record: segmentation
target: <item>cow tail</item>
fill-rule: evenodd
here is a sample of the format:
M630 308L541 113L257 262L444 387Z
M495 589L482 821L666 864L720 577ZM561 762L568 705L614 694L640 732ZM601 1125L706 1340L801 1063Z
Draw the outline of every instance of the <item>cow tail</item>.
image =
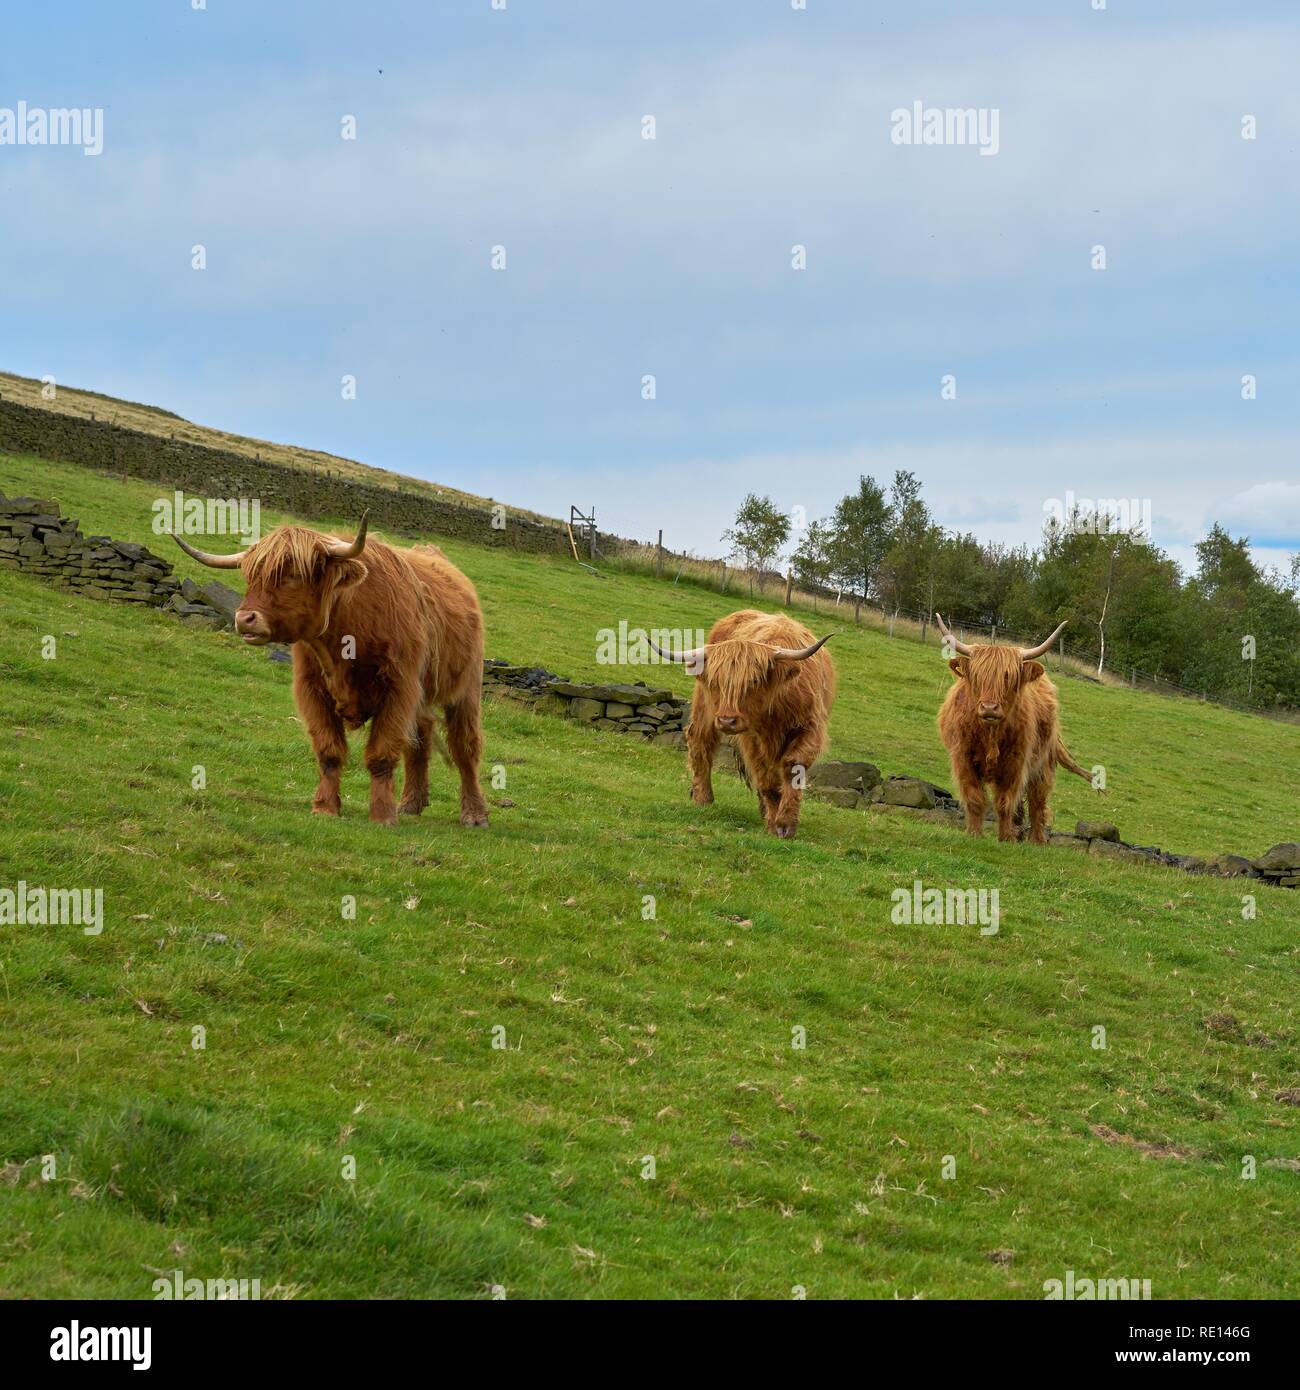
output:
M1055 751L1055 762L1092 784L1092 775L1077 764L1073 759L1058 732Z
M433 746L437 751L443 762L448 768L452 768L454 765L437 720L432 721L430 729L430 736Z

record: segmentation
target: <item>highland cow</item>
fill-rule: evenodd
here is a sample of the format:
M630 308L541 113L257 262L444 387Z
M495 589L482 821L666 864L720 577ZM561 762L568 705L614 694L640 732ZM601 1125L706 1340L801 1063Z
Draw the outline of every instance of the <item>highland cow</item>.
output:
M477 775L483 748L480 711L484 634L481 610L472 583L433 546L401 550L376 539L367 544L365 516L354 540L341 540L298 526L281 526L246 550L230 555L209 555L172 536L185 552L209 567L242 570L248 589L235 617L235 629L247 644L292 643L294 698L319 764L320 778L312 803L312 812L332 816L340 813L340 776L348 755L347 732L371 724L364 757L371 778L370 818L395 825L398 813L418 815L428 803L428 763L437 738L434 705L444 712L447 751L460 776L460 821L467 826L487 826L487 808ZM404 760L404 785L400 806L394 800L394 770Z
M1040 645L1026 649L1002 645L968 645L956 639L936 612L939 629L956 654L948 663L956 678L938 713L938 730L950 756L953 775L966 813L966 828L971 835L982 835L986 803L985 782L992 787L1000 840L1018 839L1027 800L1030 842L1047 843L1048 801L1059 765L1092 783L1089 773L1075 763L1064 744L1060 733L1057 691L1037 658L1047 651L1067 624L1063 623Z
M747 782L756 790L767 830L782 838L793 838L797 831L806 776L826 746L828 721L835 693L835 672L829 655L821 650L829 636L818 639L805 627L788 616L745 610L721 618L711 629L704 647L675 653L654 649L672 661L682 662L697 679L687 735L693 799L700 806L713 803L711 768L722 735L735 735Z

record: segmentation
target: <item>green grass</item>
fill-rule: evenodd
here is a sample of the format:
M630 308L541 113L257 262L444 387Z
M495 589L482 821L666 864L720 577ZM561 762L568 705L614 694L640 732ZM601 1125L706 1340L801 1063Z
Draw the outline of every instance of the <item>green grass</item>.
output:
M1300 1177L1263 1161L1300 1157L1294 1110L1273 1095L1300 1082L1294 1012L1300 896L1260 887L1256 920L1242 920L1242 885L965 837L919 821L808 804L797 842L769 840L743 786L723 778L707 812L689 804L681 755L497 703L487 710L487 766L505 769L488 833L463 830L442 768L426 815L390 831L367 822L365 772L348 772L342 820L308 815L315 770L293 710L287 669L219 634L192 633L160 615L97 604L0 572L0 882L104 887L105 930L0 926L0 1296L149 1297L157 1271L255 1279L283 1296L508 1297L791 1297L1041 1297L1043 1280L1065 1276L1150 1278L1154 1297L1295 1297L1300 1285L1291 1249ZM1057 822L1103 813L1133 839L1188 851L1257 850L1295 834L1300 731L1202 705L1063 681L1066 740L1084 763L1104 762L1112 790L1102 801L1076 780L1057 795ZM484 598L491 653L596 678L596 630L609 625L704 626L726 609L719 595L621 575L597 580L570 565L448 543ZM933 716L947 678L935 651L840 624L834 752L944 781ZM42 462L0 459L0 490L55 496L90 531L148 541L152 487ZM914 880L1001 891L1002 930L892 924L889 893ZM1094 1124L1186 1155L1161 1158L1093 1135ZM688 677L657 668L618 674L688 689ZM1212 1015L1233 1015L1241 1030L1205 1027Z

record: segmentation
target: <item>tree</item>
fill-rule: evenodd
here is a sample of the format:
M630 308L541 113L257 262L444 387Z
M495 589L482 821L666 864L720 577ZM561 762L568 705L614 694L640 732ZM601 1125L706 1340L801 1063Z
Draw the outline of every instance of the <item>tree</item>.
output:
M833 573L831 550L834 534L832 522L820 520L809 524L800 543L793 553L792 562L794 573L799 582L813 592L815 612L817 591L829 583Z
M926 601L925 575L932 562L933 543L931 536L932 523L928 509L920 497L920 482L909 470L897 470L891 487L889 544L880 570L880 590L895 618L904 607L922 608Z
M768 497L761 497L751 493L746 496L736 516L735 525L724 532L721 539L732 546L731 555L740 555L746 569L750 570L750 593L753 594L754 572L770 569L790 534L790 519L777 508Z
M890 511L883 489L871 478L861 475L857 491L841 498L831 520L832 535L829 546L829 558L832 576L855 596L855 622L859 621L861 604L870 594L887 545L890 521Z

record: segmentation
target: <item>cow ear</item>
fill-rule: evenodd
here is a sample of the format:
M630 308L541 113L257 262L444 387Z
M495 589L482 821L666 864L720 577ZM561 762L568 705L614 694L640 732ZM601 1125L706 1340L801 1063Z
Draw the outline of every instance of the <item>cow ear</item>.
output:
M331 560L328 565L327 574L332 594L336 594L364 580L368 572L367 566L361 560Z
M1045 668L1041 663L1035 660L1031 660L1022 663L1021 684L1027 684L1037 680L1045 674Z
M965 678L967 670L967 659L964 657L954 657L948 661L949 667L958 678Z

